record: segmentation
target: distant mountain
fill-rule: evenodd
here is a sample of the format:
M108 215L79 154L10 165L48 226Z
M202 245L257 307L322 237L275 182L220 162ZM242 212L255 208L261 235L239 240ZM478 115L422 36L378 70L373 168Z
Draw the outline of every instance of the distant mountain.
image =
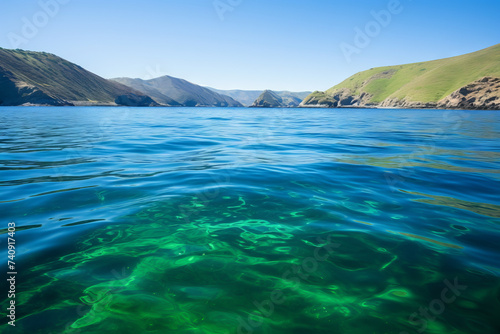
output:
M291 95L287 95L281 96L275 92L269 90L265 90L255 101L251 107L275 108L297 107L303 101L296 97Z
M111 80L122 84L137 90L152 97L156 101L161 104L167 106L181 106L181 104L173 99L163 94L156 88L147 81L141 79L123 78L116 78Z
M452 108L475 109L500 109L500 91L498 85L498 81L500 77L500 44L466 55L432 61L403 65L376 68L356 74L339 84L324 92L317 91L308 96L300 105L304 107L388 107L413 108Z
M90 72L75 64L49 53L18 50L0 49L0 105L122 105L145 106L156 105L156 102L147 96L126 86L102 78Z
M158 102L164 105L171 106L202 107L244 107L241 103L228 96L217 93L209 89L189 82L185 80L168 76L165 76L149 80L125 78L116 78L110 80L123 84L152 97Z
M213 88L205 87L216 92L222 94L229 96L241 103L245 106L251 106L254 102L264 91L262 90L221 90ZM304 99L312 92L300 92L278 91L274 91L274 93L282 97L292 96L296 97L302 101Z
M243 105L246 106L250 106L260 95L264 91L256 90L220 90L209 87L205 87L217 93L222 94L229 96L239 102Z

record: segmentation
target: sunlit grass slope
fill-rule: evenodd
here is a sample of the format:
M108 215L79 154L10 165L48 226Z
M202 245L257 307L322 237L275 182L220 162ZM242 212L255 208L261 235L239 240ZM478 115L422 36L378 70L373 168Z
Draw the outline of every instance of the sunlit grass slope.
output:
M342 91L348 91L352 95L359 95L365 92L371 96L369 102L374 104L379 103L387 99L393 99L423 102L421 103L437 102L463 86L486 76L500 77L500 44L466 55L431 61L403 65L374 68L356 74L325 92L316 92L310 95L305 101L318 100L327 96L332 96Z

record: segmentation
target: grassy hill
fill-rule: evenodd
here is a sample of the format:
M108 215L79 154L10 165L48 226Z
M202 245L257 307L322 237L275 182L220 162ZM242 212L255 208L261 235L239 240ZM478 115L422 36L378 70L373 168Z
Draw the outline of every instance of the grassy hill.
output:
M33 96L30 92L37 92L37 95L43 95L45 100L50 99L78 104L114 104L118 97L126 95L130 99L140 98L145 101L154 102L142 94L116 82L112 82L90 72L77 65L52 54L41 52L35 52L20 50L0 49L0 80L3 88L0 92L0 99L8 104L14 104L30 103Z
M354 75L341 83L324 92L315 92L307 97L303 102L302 106L321 104L331 106L368 105L375 105L390 106L398 101L403 101L410 105L415 102L416 106L428 105L434 105L457 90L484 77L500 77L500 44L465 55L450 58L404 65L374 68Z

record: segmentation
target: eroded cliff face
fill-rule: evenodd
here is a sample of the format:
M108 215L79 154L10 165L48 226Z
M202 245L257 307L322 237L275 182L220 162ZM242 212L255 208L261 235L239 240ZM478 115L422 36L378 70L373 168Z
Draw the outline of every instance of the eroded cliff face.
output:
M356 94L352 94L351 90L347 89L337 90L333 95L323 92L316 92L312 95L305 99L300 105L300 107L315 107L330 108L353 107L357 107L364 108L377 106L371 102L370 104L371 95L366 93Z
M437 103L431 102L427 102L411 101L404 99L399 99L393 98L395 99L387 99L385 100L381 103L376 105L377 107L384 108L393 108L414 109L431 109L438 108Z
M485 77L459 89L440 101L439 101L438 106L439 108L454 109L473 109L496 110L500 110L500 78L490 77Z
M436 103L432 102L413 101L405 99L392 98L388 98L379 103L372 102L372 95L365 92L354 94L348 89L339 89L330 94L326 92L316 92L304 100L300 107L351 108L397 108L420 109L469 109L500 110L500 78L490 77L485 77L461 88Z

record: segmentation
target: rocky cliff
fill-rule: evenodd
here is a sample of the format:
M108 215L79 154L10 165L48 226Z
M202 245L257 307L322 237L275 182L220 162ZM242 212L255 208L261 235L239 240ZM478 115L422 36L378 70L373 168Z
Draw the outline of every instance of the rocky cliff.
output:
M459 89L440 101L439 102L437 107L451 109L477 109L500 110L500 78L485 77Z

